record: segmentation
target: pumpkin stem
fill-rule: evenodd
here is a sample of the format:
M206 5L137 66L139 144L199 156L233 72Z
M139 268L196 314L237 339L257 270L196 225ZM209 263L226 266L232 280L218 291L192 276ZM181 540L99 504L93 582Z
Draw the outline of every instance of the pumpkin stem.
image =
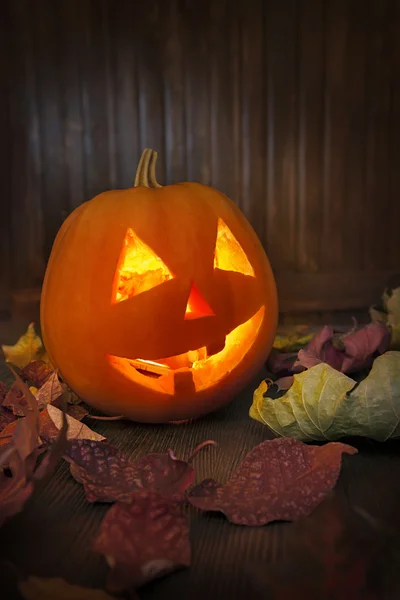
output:
M158 155L157 151L150 149L145 149L142 154L137 170L134 183L134 187L142 186L155 188L159 188L163 187L157 182L155 172L157 159Z

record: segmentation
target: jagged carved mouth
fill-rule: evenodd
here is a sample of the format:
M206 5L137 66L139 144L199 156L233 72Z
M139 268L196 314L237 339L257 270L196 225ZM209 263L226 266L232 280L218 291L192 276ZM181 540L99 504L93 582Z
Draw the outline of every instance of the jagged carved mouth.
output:
M214 385L235 368L243 359L256 340L264 315L265 310L262 306L252 317L226 335L224 342L201 348L178 355L160 359L150 360L124 358L112 355L107 355L107 359L113 367L127 378L162 393L173 394L179 388L188 391L201 391Z

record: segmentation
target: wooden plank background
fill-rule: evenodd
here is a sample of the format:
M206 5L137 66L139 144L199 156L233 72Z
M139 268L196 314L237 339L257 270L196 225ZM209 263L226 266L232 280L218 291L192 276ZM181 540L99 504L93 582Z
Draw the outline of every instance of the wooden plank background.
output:
M57 230L67 214L85 200L108 188L130 186L143 147L154 147L160 152L159 181L166 183L188 179L214 185L235 200L249 218L265 246L277 278L282 311L358 309L377 299L383 287L400 284L400 0L191 0L6 0L1 7L1 87L0 102L2 170L0 197L0 311L9 306L12 292L40 287L48 254Z

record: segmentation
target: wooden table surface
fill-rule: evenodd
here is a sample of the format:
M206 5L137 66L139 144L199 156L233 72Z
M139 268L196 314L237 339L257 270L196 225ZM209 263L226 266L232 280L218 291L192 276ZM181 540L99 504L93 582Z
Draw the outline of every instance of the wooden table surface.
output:
M92 504L85 500L82 486L74 481L65 462L60 462L51 480L30 499L23 511L0 529L0 600L13 600L19 598L11 563L22 573L46 577L63 577L72 583L97 587L104 586L107 572L105 559L91 551L91 542L109 506ZM274 594L266 596L262 579L284 561L295 569L298 554L292 551L297 529L291 523L277 523L258 528L231 525L221 514L207 514L188 509L191 525L192 567L173 573L139 590L139 597L154 600L165 598L212 599L279 598ZM208 439L216 440L218 446L196 457L197 480L211 476L222 482L226 481L245 454L257 444L274 436L268 429L248 416L253 390L264 376L262 372L226 409L192 422L178 425L153 426L122 422L93 422L87 423L130 457L136 458L153 451L162 452L172 447L179 457L185 457L199 443ZM341 475L333 496L334 501L350 507L360 507L393 533L400 534L400 456L398 443L380 444L368 441L358 441L359 455L345 457ZM302 544L320 532L321 522L316 512L303 523L303 537L299 534L297 550L302 551ZM15 342L15 328L0 328L1 343ZM0 363L0 380L5 378L7 370L4 363ZM316 544L315 555L324 549ZM307 596L293 594L298 599ZM393 597L377 595L377 598Z

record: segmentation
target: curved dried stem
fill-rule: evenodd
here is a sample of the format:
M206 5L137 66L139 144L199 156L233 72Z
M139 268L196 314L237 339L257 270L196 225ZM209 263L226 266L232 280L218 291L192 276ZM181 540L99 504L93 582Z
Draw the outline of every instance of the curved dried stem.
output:
M162 186L157 182L156 177L156 164L158 155L157 151L150 149L145 149L142 154L137 170L134 183L134 187L143 186L153 188L161 188Z

